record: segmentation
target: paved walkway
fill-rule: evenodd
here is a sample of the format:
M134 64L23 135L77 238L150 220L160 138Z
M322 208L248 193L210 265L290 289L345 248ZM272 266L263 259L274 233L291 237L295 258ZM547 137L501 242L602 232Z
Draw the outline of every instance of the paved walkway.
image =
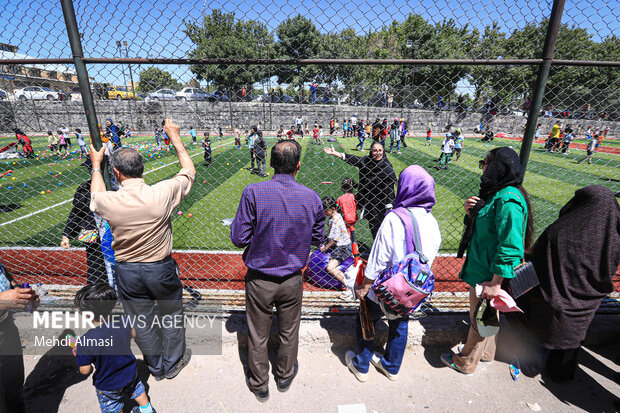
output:
M245 386L241 359L244 351L230 345L224 347L222 356L195 356L176 379L157 382L146 376L152 403L160 413L205 412L333 412L341 413L423 412L530 412L539 407L544 412L586 411L591 412L613 412L619 409L620 386L613 376L620 371L617 345L587 349L582 353L581 364L576 379L569 384L557 385L539 377L529 378L523 375L515 382L510 377L507 363L499 361L481 364L475 375L468 377L449 370L440 363L439 354L447 349L418 347L407 351L399 379L393 383L371 367L369 380L365 383L359 383L344 365L344 349L321 346L301 348L299 353L300 371L290 390L283 394L278 392L272 378L270 382L271 398L266 404L260 404ZM83 378L75 373L72 355L58 356L29 356L25 357L28 403L31 412L95 412L99 410L91 378Z

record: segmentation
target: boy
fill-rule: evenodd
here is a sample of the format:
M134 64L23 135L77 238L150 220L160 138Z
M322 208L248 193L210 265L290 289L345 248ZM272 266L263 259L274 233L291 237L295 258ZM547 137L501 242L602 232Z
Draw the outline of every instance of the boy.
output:
M209 133L208 131L204 133L204 138L201 144L204 150L204 160L208 168L211 166L212 159L211 154L212 154L210 137L209 138Z
M222 140L223 138L223 131L222 126L220 123L218 126L218 133L219 137L218 140Z
M400 146L400 122L399 118L395 118L393 123L390 128L389 132L390 138L390 146L389 153L391 153L394 145L394 143L396 143L397 149L397 153L401 155Z
M163 128L161 128L155 127L155 134L156 146L161 146L163 130Z
M331 196L327 196L322 199L322 202L326 218L328 218L328 229L327 233L328 242L320 248L321 252L326 253L330 248L334 247L329 261L325 270L344 285L345 283L344 273L337 268L342 262L352 255L351 240L344 221L338 210L337 202ZM351 296L351 292L348 290L342 298L347 298Z
M357 149L358 147L360 151L363 151L363 146L365 139L365 133L363 128L361 128L357 131L359 143L356 146Z
M75 133L76 131L76 137L78 144L80 148L80 158L84 155L88 155L88 149L85 142L84 138L82 134L81 129L77 128L76 127Z
M233 130L235 142L234 145L235 150L236 149L241 149L241 142L240 135L241 133L239 127L238 126Z
M267 174L265 173L266 163L266 143L264 139L261 131L256 129L255 131L256 135L254 142L254 152L256 160L257 171L254 172L261 177L267 177Z
M295 138L294 125L292 125L289 131L286 132L287 139L291 140L295 140Z
M130 348L131 338L135 337L135 332L127 322L109 316L118 300L115 290L106 283L98 283L85 286L77 292L74 301L75 305L81 312L88 311L94 315L93 323L96 327L90 330L77 339L76 352L76 363L81 374L87 375L91 373L94 367L93 382L102 412L122 412L124 405L122 400L123 396L128 396L138 403L131 413L154 413L155 409L150 404L144 386L138 378L136 359Z
M284 134L283 125L280 125L280 126L277 132L277 137L278 141L284 140Z
M430 146L431 144L431 135L432 131L430 125L427 129L427 133L425 143L424 145L427 146L427 145Z
M450 160L453 148L455 144L453 139L451 133L448 132L442 146L442 152L439 165L436 170L441 170L442 168L446 170L448 169L448 164Z
M313 130L312 129L313 139L313 144L318 144L319 138L319 128L317 124L315 124Z
M191 126L190 129L190 134L192 138L192 143L196 145L197 139L196 131L193 126Z
M464 141L464 137L462 133L461 134L461 129L456 129L455 136L456 134L454 148L454 152L456 155L456 159L454 160L458 161L460 158L463 145Z
M592 159L593 153L598 142L597 141L597 136L595 133L590 140L587 146L587 152L586 156L578 161L578 165L579 164L585 160L589 161L588 162L588 164L592 164Z

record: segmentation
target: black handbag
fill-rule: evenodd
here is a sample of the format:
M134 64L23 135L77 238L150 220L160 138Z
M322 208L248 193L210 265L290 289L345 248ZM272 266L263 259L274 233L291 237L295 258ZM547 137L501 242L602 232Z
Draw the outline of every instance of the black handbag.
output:
M539 279L533 263L529 261L525 261L514 269L515 277L508 279L508 285L507 292L515 299L516 299L539 285Z

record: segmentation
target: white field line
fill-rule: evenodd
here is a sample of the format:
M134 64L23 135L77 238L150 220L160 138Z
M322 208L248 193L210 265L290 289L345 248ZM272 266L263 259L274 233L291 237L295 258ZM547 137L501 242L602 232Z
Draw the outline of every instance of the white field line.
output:
M72 202L73 198L69 199L53 205L37 211L14 219L0 224L0 227L14 223L26 218L36 215L40 213L54 208L65 204L69 202ZM176 161L169 163L147 171L142 174L144 175L153 172L171 165L178 161L178 158ZM199 153L189 156L194 157L203 154L199 152ZM226 144L222 144L214 147L216 149L225 145Z

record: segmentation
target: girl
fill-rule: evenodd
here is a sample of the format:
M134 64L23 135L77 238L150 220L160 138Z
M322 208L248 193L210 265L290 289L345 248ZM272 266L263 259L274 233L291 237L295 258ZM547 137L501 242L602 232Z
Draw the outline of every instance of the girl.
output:
M330 259L327 265L327 272L343 284L345 285L344 273L337 268L341 263L352 255L351 240L348 233L343 219L338 210L338 206L335 200L330 196L325 196L322 201L325 215L328 219L328 227L327 236L328 242L320 248L321 252L325 253L333 247ZM346 293L342 298L347 298Z
M81 129L77 128L75 131L76 133L76 137L78 144L80 147L80 157L81 159L82 155L86 156L88 153L88 149L85 142L84 138L82 134Z
M67 148L67 144L65 135L59 129L58 134L58 152L61 153L64 147L65 153L68 152Z
M319 136L319 130L318 125L315 124L313 130L312 129L313 137L313 144L318 144Z

